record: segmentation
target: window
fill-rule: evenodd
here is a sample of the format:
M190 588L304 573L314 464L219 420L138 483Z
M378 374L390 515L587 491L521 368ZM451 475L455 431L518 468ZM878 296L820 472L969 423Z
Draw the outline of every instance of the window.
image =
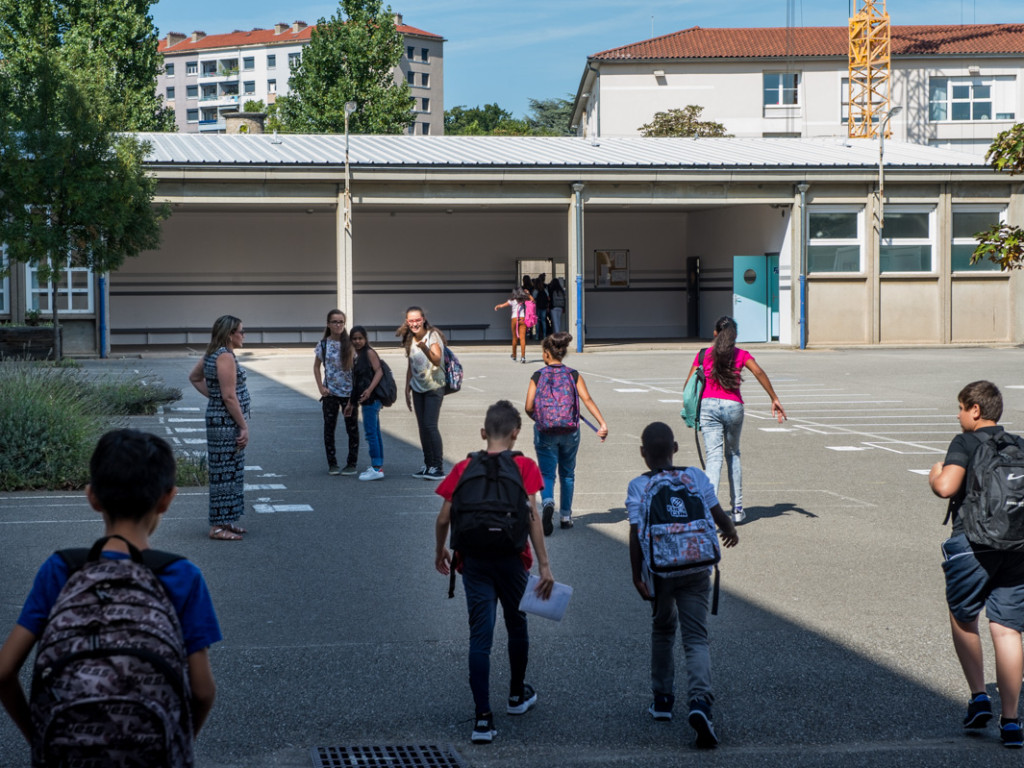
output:
M256 89L255 88L255 81L247 81L243 83L243 89L245 94L254 94Z
M854 210L814 206L809 209L808 218L808 241L807 258L808 272L814 273L845 272L862 272L861 259L861 223L863 216L862 209Z
M175 87L171 86L166 88L166 99L169 101L173 101L175 98Z
M964 271L1000 271L1000 266L984 257L975 264L970 264L970 260L977 245L975 235L1001 223L1002 210L990 209L986 210L973 207L953 208L952 219L951 270L955 272Z
M763 73L764 106L794 106L798 104L799 73Z
M201 110L201 122L216 122L218 113L216 108L205 108Z
M186 123L194 123L198 122L199 118L199 109L187 109L186 112Z
M268 69L276 69L276 55L267 55L266 65Z
M165 63L165 75L169 77L173 77L175 73L175 67L174 63Z
M430 124L426 122L421 122L421 135L429 135L430 131Z
M421 86L425 88L429 86L429 73L421 73Z
M414 46L407 46L406 51L407 59L412 60L415 54L415 50Z
M413 86L415 85L415 72L407 72L407 81L408 85Z
M193 84L191 85L186 85L186 98L191 99L197 99L199 94L198 85Z
M849 78L843 77L841 80L841 125L847 125L849 118ZM877 93L872 93L872 97L874 105L872 120L872 124L879 123L880 115L884 115L883 108L883 102L881 94Z
M243 70L253 70L255 66L255 62L254 57L243 57L242 61L243 63Z
M929 272L933 271L932 258L932 210L885 209L879 265L880 272Z
M422 112L429 112L429 108L430 100L429 98L422 98Z
M1015 120L1015 76L994 76L969 78L933 77L929 81L929 118L931 122L959 121Z
M91 313L93 309L93 283L91 271L86 268L66 266L57 287L57 306L59 313ZM26 269L26 278L29 309L35 310L52 315L51 303L52 283L40 283L38 276L38 266L28 265Z
M276 93L276 79L269 79L267 82L267 93Z
M421 48L421 62L425 63L429 62L429 50L426 48Z
M190 61L186 63L186 75L196 75L198 71L198 61Z
M218 75L217 68L217 61L209 61L207 62L203 62L201 68L201 77L210 77Z
M301 53L297 52L293 53L289 53L288 58L289 68L292 69L299 65L301 58Z
M217 97L217 89L216 85L204 85L202 88L202 100L215 100Z

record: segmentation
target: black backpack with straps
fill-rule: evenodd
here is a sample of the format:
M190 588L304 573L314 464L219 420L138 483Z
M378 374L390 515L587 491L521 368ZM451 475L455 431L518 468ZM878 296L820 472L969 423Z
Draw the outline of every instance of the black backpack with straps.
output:
M979 431L971 433L980 443L972 455L967 467L964 482L964 497L958 506L951 503L946 518L947 522L955 510L958 515L968 540L979 547L1005 551L1024 551L1024 441L1019 437L1001 430L995 434Z

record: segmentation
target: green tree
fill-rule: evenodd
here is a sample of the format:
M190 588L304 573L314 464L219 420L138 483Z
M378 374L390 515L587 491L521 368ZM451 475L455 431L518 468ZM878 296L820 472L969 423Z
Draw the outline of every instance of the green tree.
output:
M712 121L703 121L699 119L704 108L697 105L689 105L682 109L673 109L663 112L656 113L652 122L641 126L640 131L642 137L725 137L730 135L725 132L724 126L720 123Z
M979 243L971 258L972 265L984 257L998 264L1003 271L1024 268L1024 229L1016 225L1004 223L996 225L985 231L975 235ZM986 160L998 171L1006 172L1012 175L1024 172L1024 123L1019 123L997 135L986 155Z
M106 91L106 82L87 51L74 47L53 46L53 18L41 14L32 30L32 41L18 47L0 66L0 166L0 243L6 243L8 261L37 267L40 283L50 282L56 353L60 358L58 288L67 267L86 267L100 274L116 270L125 259L159 245L160 220L168 215L165 207L152 206L156 182L143 168L146 147L130 135L113 131L106 118L116 95Z
M162 69L162 58L158 51L158 38L149 9L157 0L0 0L0 57L6 59L18 56L18 51L38 45L48 49L61 49L71 58L83 63L99 81L108 95L103 117L109 127L124 131L176 131L173 109L168 109L156 92L155 78Z
M368 134L400 134L413 122L412 101L408 84L395 81L394 69L400 62L404 48L404 37L397 31L391 7L383 7L381 0L340 0L338 10L329 21L321 18L312 32L310 42L303 50L300 62L292 69L289 85L291 93L277 100L282 126L291 132L340 133L344 131L345 120L344 103L355 100L359 108L350 117L350 132Z
M569 98L529 99L530 113L527 117L527 121L535 134L556 136L563 135L571 135L570 121L573 113L573 100L570 94Z
M457 106L445 111L444 121L446 134L451 135L531 135L533 131L528 121L514 118L511 113L503 109L495 102L479 107L468 108L463 106Z

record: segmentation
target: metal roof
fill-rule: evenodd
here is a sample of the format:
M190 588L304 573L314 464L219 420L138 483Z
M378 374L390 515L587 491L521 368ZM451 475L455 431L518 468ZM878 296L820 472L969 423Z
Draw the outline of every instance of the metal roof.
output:
M878 167L878 143L873 139L821 138L792 139L728 138L659 138L619 137L594 140L572 137L427 136L356 135L350 136L350 165L359 168L520 168L524 169L587 168L643 169L660 168L853 168ZM184 166L298 166L303 167L344 166L346 140L340 135L139 133L137 137L151 144L147 159L149 167ZM885 146L886 167L983 169L989 167L980 156L958 151L889 140Z

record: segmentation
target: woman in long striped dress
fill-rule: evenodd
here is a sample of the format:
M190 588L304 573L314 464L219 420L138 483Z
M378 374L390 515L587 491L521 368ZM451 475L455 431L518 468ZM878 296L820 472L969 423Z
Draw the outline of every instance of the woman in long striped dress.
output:
M210 489L209 504L210 539L238 541L246 531L236 523L244 512L244 479L245 449L249 441L248 422L250 399L244 371L238 363L233 351L243 346L245 335L241 319L224 314L213 325L210 342L203 357L190 373L189 380L198 391L208 398L206 419Z

